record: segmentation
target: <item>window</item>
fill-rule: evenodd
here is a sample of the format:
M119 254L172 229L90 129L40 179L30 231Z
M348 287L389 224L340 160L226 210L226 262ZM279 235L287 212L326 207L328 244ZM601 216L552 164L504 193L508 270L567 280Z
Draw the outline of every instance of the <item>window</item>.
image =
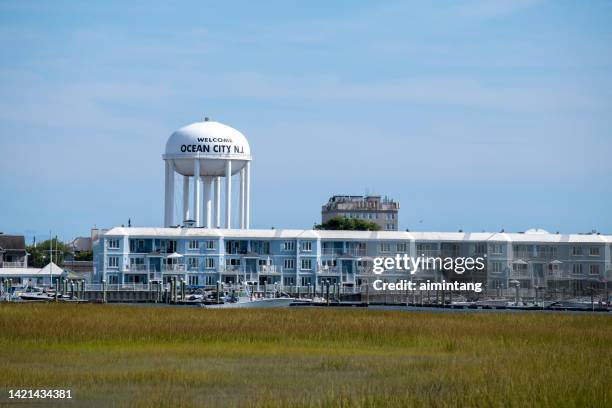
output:
M549 263L548 266L548 275L552 276L553 275L557 274L559 270L559 264L555 263Z
M366 260L360 260L356 261L356 266L359 268L365 268L369 266L369 262Z
M486 244L484 243L476 243L475 246L475 253L478 254L482 254L486 253Z
M205 268L209 269L213 269L215 266L215 262L214 258L206 258L205 261Z
M134 258L130 258L130 265L140 265L144 264L144 258L140 257L136 257Z
M589 266L589 274L592 275L599 275L600 272L599 265L595 264L593 264Z
M583 248L578 246L574 246L573 248L572 246L572 250L571 254L574 256L579 256L583 255Z
M322 260L321 263L322 268L326 270L336 267L336 264L337 266L336 260Z
M397 243L397 252L400 253L406 253L407 251L407 244L405 243Z
M493 244L489 247L491 248L491 253L494 254L503 254L503 246L500 244Z
M573 264L573 274L574 274L578 275L583 273L583 265L581 264Z
M189 257L188 256L187 261L189 269L197 269L198 267L198 258L196 257Z
M129 243L130 251L131 252L139 252L141 253L146 252L145 244L145 240L141 239L130 239Z
M304 270L312 270L312 260L310 259L301 259L301 269Z
M541 246L537 246L537 253L538 257L543 258L552 258L556 257L557 253L557 247L555 246L545 246L539 245Z
M171 253L176 252L176 240L162 240L161 243L161 248L162 252ZM142 241L142 245L144 248L144 241ZM140 242L139 240L138 246L140 247Z
M215 248L215 241L213 240L207 240L206 243L206 249L209 250L214 250Z
M600 255L600 251L599 247L590 247L589 254L591 256L598 256Z
M302 244L302 250L305 251L312 251L312 241L303 241Z
M284 241L282 247L283 251L294 251L295 249L295 242L293 241Z
M295 280L294 277L284 277L284 285L289 286L293 286L295 284Z
M385 252L390 252L390 244L388 243L381 243L380 246L380 252L387 253Z
M190 240L188 246L189 249L191 250L195 250L199 249L199 244L197 240Z
M196 275L189 275L188 278L188 285L191 286L198 286L198 276Z
M118 249L120 248L119 243L119 239L111 239L109 240L108 241L108 249Z
M108 259L108 263L107 261L108 268L118 268L118 261L119 257L115 256L109 256Z
M283 265L284 269L287 270L291 270L295 269L295 260L293 259L285 259Z
M240 266L240 259L236 259L232 258L233 259L226 259L226 266Z
M129 262L130 269L135 270L145 270L144 263L145 265L144 258L140 257L136 257L138 258L130 258L130 264Z
M497 273L501 273L502 271L502 263L500 262L492 262L491 267L492 265L492 272Z

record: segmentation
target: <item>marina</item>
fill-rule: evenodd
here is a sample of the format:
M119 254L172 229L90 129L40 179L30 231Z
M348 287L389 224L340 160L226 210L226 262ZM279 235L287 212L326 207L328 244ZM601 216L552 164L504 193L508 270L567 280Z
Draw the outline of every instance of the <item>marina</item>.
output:
M0 300L6 302L50 302L99 303L141 303L204 307L259 308L300 306L298 307L398 307L427 309L472 310L513 310L582 311L605 312L612 311L610 300L602 296L580 297L562 296L556 297L549 293L541 293L539 298L481 296L477 297L463 294L444 291L386 291L382 294L370 291L368 286L349 291L339 285L324 285L316 292L313 287L302 287L285 288L281 291L277 286L263 287L259 291L254 283L247 285L220 285L196 289L188 288L184 282L173 280L168 285L144 284L120 285L92 284L65 281L53 287L44 288L29 286L21 286L11 287L9 282L5 284L0 292Z

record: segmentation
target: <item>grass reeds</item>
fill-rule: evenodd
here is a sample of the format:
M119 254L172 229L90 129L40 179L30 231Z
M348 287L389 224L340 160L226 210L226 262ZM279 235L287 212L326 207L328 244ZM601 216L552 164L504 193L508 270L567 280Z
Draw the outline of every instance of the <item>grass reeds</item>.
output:
M74 403L96 406L314 406L372 407L415 406L612 406L612 318L607 315L532 313L416 313L396 311L284 309L225 310L99 305L46 304L4 304L0 306L0 402L7 402L7 389L71 389Z

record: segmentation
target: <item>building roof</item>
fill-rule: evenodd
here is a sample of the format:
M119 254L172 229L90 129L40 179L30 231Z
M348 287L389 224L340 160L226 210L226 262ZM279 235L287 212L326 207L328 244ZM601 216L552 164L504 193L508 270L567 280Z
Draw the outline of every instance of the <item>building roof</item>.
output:
M70 243L70 247L71 247L73 251L78 252L91 251L92 249L92 239L89 237L77 237Z
M36 268L0 268L0 276L3 277L32 276L59 276L63 273L63 269L54 263L50 263L42 269Z
M612 243L612 236L596 234L550 234L537 229L537 232L514 233L498 232L500 233L484 232L471 233L467 232L415 232L393 231L347 231L327 230L253 229L246 230L242 229L173 228L137 228L115 227L106 232L104 236L163 237L184 238L223 237L241 239L251 238L272 239L315 239L319 238L333 240L399 240L432 241L452 242L473 241L507 242L568 243Z
M0 249L5 250L17 251L21 251L25 252L26 248L24 235L12 235L0 234Z

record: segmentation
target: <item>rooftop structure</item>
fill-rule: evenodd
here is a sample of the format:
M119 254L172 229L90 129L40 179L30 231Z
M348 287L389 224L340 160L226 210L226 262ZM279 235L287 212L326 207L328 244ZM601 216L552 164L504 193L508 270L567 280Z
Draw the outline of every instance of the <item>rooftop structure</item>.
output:
M335 217L341 217L366 220L377 224L381 230L390 231L397 231L399 227L398 221L399 207L399 203L387 197L375 196L370 195L368 196L334 195L322 208L322 222L324 223Z

